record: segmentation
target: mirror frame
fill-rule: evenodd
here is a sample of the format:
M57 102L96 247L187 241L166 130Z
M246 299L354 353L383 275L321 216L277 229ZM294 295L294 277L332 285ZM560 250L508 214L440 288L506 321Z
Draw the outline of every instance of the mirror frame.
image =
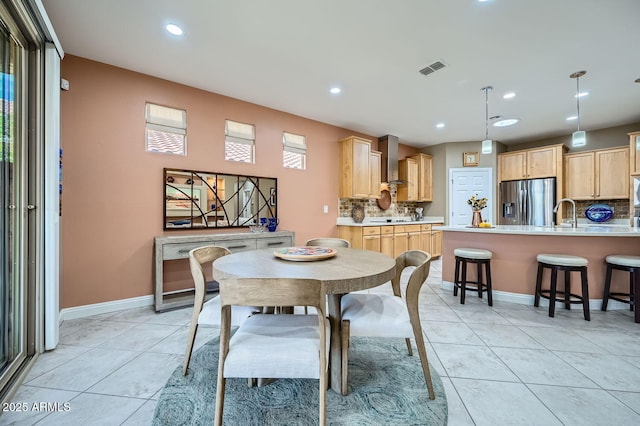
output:
M209 172L184 169L163 168L163 230L212 229L246 227L259 224L261 218L277 218L277 178L241 175L228 173ZM248 216L239 214L246 211L247 207L251 208ZM174 208L169 207L171 202L175 204ZM246 187L247 182L251 183L251 187ZM232 188L227 188L230 182Z

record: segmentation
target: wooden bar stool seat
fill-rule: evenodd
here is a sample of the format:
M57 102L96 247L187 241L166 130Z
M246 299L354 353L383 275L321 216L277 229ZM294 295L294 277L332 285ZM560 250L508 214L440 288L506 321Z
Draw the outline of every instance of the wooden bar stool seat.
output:
M492 307L492 291L490 267L490 261L492 257L492 252L487 250L471 248L458 248L454 250L455 260L454 296L457 296L459 288L461 293L460 300L461 305L465 303L466 290L478 292L479 299L483 297L483 291L487 292L488 305ZM477 266L477 281L472 281L467 279L467 267L469 263L475 263ZM485 268L485 281L482 280L482 268L483 264ZM473 287L467 287L470 283Z
M537 257L538 265L534 306L538 308L541 297L549 299L549 316L554 318L555 312L555 303L558 302L564 303L566 309L570 309L571 304L583 304L584 319L590 322L587 269L588 260L582 257L562 254L539 254ZM580 272L581 276L581 286L582 292L580 295L571 293L571 272ZM550 287L547 289L542 289L542 279L544 268L549 268L551 273ZM558 271L564 271L564 288L561 292L557 288L557 279Z
M608 300L611 299L625 303L630 304L630 310L634 312L634 280L640 280L640 256L626 255L610 255L605 258L606 266L606 272L602 308L603 312L607 310ZM629 288L628 292L611 292L612 270L618 270L630 272Z

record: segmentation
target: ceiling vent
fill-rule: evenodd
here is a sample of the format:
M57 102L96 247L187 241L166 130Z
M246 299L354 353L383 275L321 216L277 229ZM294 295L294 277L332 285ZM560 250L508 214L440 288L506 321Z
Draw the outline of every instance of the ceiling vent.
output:
M447 66L441 61L437 61L420 70L419 72L424 75L428 75L445 67Z

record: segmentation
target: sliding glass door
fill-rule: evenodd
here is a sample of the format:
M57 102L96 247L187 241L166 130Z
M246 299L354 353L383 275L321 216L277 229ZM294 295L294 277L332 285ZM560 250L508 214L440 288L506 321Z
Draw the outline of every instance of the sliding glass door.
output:
M6 14L0 22L0 100L2 109L0 119L0 284L0 389L4 388L28 356L28 331L33 322L32 312L28 305L31 295L26 272L28 239L27 225L24 219L28 166L26 158L26 145L24 92L25 72L24 60L26 50L22 48L16 37L11 31L11 23L6 21Z

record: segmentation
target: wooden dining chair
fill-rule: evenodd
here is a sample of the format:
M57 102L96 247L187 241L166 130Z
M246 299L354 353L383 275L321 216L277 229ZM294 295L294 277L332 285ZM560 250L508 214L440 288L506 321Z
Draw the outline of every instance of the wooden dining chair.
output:
M222 320L217 384L215 424L222 425L226 378L302 378L319 379L319 425L326 425L326 392L328 385L328 358L330 327L325 311L325 289L322 281L309 279L277 278L231 278L220 280L220 295L222 310ZM255 305L276 306L308 305L315 307L317 314L304 315L298 314L255 314L244 321L230 339L230 331L234 312L231 307Z
M314 238L307 240L305 246L318 246L336 248L343 247L348 248L352 247L349 241L344 239L338 238L334 238L322 237L320 238Z
M418 250L411 250L400 254L396 259L396 274L391 282L393 295L378 293L351 293L343 296L341 301L342 321L341 329L342 349L342 366L341 389L342 394L346 395L348 391L348 356L350 336L383 337L405 338L409 354L412 357L411 336L415 339L430 400L435 398L419 315L418 300L420 291L429 274L431 254ZM403 270L408 267L415 267L409 278L404 297L402 295L400 281Z
M204 265L211 267L212 262L221 257L232 253L227 248L216 246L204 246L198 248L192 249L189 253L190 268L195 287L195 296L193 312L190 326L183 368L183 375L187 374L188 369L198 328L199 325L216 326L220 326L221 322L220 301L219 296L214 297L205 303L205 298L207 290L207 286L211 281L207 282ZM254 313L261 310L256 307L237 307L238 311L234 317L234 326L238 326L242 321Z

